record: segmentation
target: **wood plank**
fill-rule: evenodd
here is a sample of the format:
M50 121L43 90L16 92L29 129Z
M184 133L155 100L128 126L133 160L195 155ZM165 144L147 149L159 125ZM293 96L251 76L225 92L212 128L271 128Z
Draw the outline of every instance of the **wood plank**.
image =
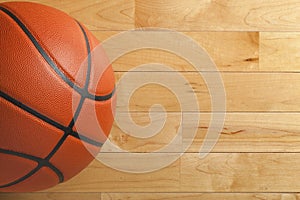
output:
M300 175L300 167L299 163L300 157L300 153L212 153L203 159L200 159L198 153L186 153L178 160L171 165L157 171L139 174L120 172L105 166L98 162L94 162L77 176L67 182L46 191L47 192L144 192L241 192L300 192L298 185L298 178ZM119 155L119 163L126 165L134 161L122 159L122 155ZM106 159L116 159L111 153L105 153ZM159 156L163 159L171 154L161 154Z
M80 200L84 199L93 200L101 200L101 194L99 193L54 193L56 192L50 193L46 193L40 192L38 193L1 193L0 196L0 200L42 200L40 199L47 200Z
M224 127L219 139L212 152L300 152L300 113L227 113L226 115ZM143 138L143 133L134 131L128 123L118 124L120 123L114 123L109 139L114 144L126 151L133 152L152 152L157 151L167 145L170 145L177 133L180 125L181 117L181 113L167 113L166 122L161 130L155 131L152 137L147 138ZM200 124L197 125L195 117L196 115L192 113L185 113L185 119L190 120L185 124L184 134L181 139L172 145L172 152L184 152L186 147L190 145L191 141L193 142L186 152L199 152L200 148L204 141L204 138L207 133L207 129L209 125L211 115L208 113L202 113L200 116ZM133 120L138 125L145 126L150 124L149 113L129 113ZM165 118L161 113L154 113L153 116L158 116L152 118L152 123L157 124ZM124 121L128 118L126 114L120 113L117 120ZM197 128L197 133L193 139L189 133L193 130L193 126ZM102 152L113 152L112 147L106 146L102 150Z
M244 200L292 200L300 198L300 194L291 194L287 193L283 194L277 193L101 193L102 200L118 200L122 199L133 200L158 200L156 199L163 200L172 200L176 199L181 200L181 199L190 200L217 200L215 199L229 200L235 199Z
M180 32L193 39L201 46L205 49L217 65L219 71L250 72L299 72L300 68L300 56L298 52L300 51L300 33L296 32L229 32ZM156 49L142 49L144 50L133 51L121 57L114 62L113 63L114 70L118 72L128 71L139 65L150 63L162 63L172 67L174 70L181 71L196 71L194 67L188 62L180 57L168 52ZM120 33L121 32L109 31L93 31L93 34L101 41L105 40Z
M79 21L86 25L87 28L91 30L126 30L134 28L134 0L120 0L116 1L106 0L96 0L98 1L90 0L84 0L86 1L78 0L66 0L62 1L58 0L29 0L32 2L36 2L44 4L58 9L63 11L67 13ZM0 2L6 2L6 0L0 0ZM14 0L12 1L18 1Z
M181 191L188 192L199 192L203 191L210 192L268 192L299 192L298 182L300 174L300 169L299 164L300 154L296 153L274 153L270 154L266 153L239 153L227 154L218 153L216 154L211 154L206 158L201 160L197 154L185 154L181 159L181 171Z
M192 39L207 51L216 64L219 71L259 71L258 67L259 35L257 32L183 32L180 34L184 34ZM179 71L196 71L196 69L188 62L184 59L172 53L163 50L155 49L143 49L141 50L133 51L121 57L112 63L115 71L127 71L139 65L150 63L163 63ZM93 33L101 42L111 37L119 34L122 32L108 31L93 31Z
M300 111L300 104L298 103L300 99L300 94L298 91L300 87L300 74L296 73L231 73L220 73L223 79L226 96L227 111L241 112L296 112ZM175 76L170 77L172 74L168 72L133 72L125 74L132 81L123 81L122 86L118 91L118 96L117 107L118 111L127 111L127 101L126 96L130 90L130 86L139 86L139 81L151 80L155 79L165 79L171 88L175 88L181 91L178 95L182 95L181 101L185 108L180 108L179 102L174 94L168 89L157 84L148 84L141 87L133 93L129 102L130 111L148 112L149 108L155 104L161 104L166 111L174 112L185 111L195 111L194 107L190 105L191 99L187 97L190 93L194 92L198 99L198 103L200 107L200 111L211 111L211 106L210 97L206 85L200 75L195 72L185 72L179 73ZM187 82L194 88L192 89L185 84L180 84L172 78L176 77L178 74L186 78ZM117 72L115 74L117 81L126 73ZM220 87L218 84L211 87ZM206 72L201 73L206 76Z
M45 192L104 192L124 192L128 191L135 192L158 191L158 192L169 191L178 191L179 187L180 167L179 160L163 169L155 172L139 174L121 172L106 166L99 162L100 161L95 160L90 164L88 168L84 169L81 173L67 182L58 185L53 188L46 190ZM123 159L121 154L119 153L120 163L125 165L131 161ZM163 159L170 154L158 154L157 159ZM103 153L109 159L112 157L110 153Z
M101 193L101 200L118 200L122 199L133 200L158 200L156 199L165 200L181 199L192 200L213 200L218 199L229 200L233 199L250 200L259 200L263 199L268 200L291 200L300 198L300 194L282 193ZM0 194L0 200L13 200L17 199L28 200L38 200L42 199L47 200L80 200L84 199L95 200L100 200L100 194L94 193L29 193L22 193L18 194Z
M300 115L297 113L228 113L226 116L225 124L218 142L214 147L213 152L289 152L299 152L299 141L300 132L299 125ZM204 134L207 128L204 123L199 125L199 130L193 143L188 151L193 152L198 152L204 140ZM201 120L205 121L204 114Z
M300 72L300 33L296 32L260 32L260 43L259 47L260 49L260 61L259 65L261 70L270 71L278 71L276 70L285 71L295 71Z
M219 1L191 0L186 1L176 0L168 0L164 1L156 0L153 1L137 0L135 9L136 17L136 27L161 27L174 29L184 31L253 31L299 31L300 27L299 23L300 19L300 3L296 0L292 0L284 1L280 0L270 1L264 1L256 0L252 1L242 0L223 0Z

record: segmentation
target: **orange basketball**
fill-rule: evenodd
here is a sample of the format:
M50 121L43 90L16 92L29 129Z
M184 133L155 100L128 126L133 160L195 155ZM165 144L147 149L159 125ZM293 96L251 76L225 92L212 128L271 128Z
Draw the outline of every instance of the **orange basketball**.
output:
M113 111L115 99L114 90L114 77L112 67L106 68L96 85L91 83L94 70L102 66L101 59L92 57L91 53L99 44L96 38L81 24L63 12L40 4L20 2L0 3L0 6L0 89L0 128L1 132L0 147L0 191L8 192L12 191L25 192L45 189L72 178L88 165L94 159L92 152L98 152L110 131L113 121ZM103 133L99 133L89 116L91 111L95 111L97 119ZM79 123L87 125L79 128L75 125ZM78 76L79 71L83 69L82 76Z

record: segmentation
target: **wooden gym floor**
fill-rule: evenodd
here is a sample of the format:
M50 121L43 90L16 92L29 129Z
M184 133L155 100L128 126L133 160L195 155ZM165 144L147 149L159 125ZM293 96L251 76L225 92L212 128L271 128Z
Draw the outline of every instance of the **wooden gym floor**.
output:
M215 62L223 78L227 96L227 113L224 128L218 142L212 152L205 159L200 159L197 153L202 143L207 127L211 108L209 95L202 78L186 60L165 51L151 49L135 51L121 57L113 63L116 78L118 79L129 70L141 64L153 62L167 64L180 72L194 87L204 116L199 125L197 135L193 143L186 153L169 166L151 173L137 174L121 172L110 168L96 161L76 177L69 181L43 192L27 194L1 194L0 199L15 199L76 200L87 199L91 200L128 199L272 199L282 199L287 200L300 199L300 160L300 26L300 2L295 0L152 0L39 0L38 2L55 7L66 12L83 23L101 40L120 32L138 27L159 27L168 28L182 32L195 40L206 49ZM124 149L134 152L150 152L165 146L175 134L179 125L180 108L175 96L165 88L154 84L144 86L134 93L130 101L131 114L138 124L149 124L148 108L155 103L161 103L168 113L167 123L161 133L149 139L139 139L126 135L115 124L109 139ZM155 76L155 72L138 72L141 76ZM117 106L122 107L125 103L120 100Z

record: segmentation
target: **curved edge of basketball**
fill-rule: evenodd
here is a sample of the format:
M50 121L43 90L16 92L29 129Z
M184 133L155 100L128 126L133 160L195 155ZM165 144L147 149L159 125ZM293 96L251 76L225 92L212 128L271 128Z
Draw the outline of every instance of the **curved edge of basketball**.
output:
M26 192L43 190L70 179L76 175L92 161L109 134L113 121L113 114L115 106L116 96L114 88L114 74L111 66L105 69L98 83L91 83L93 72L96 68L103 66L102 59L107 61L103 52L96 60L91 53L99 44L96 38L81 24L66 14L56 9L41 4L21 2L0 3L0 68L1 72L0 85L0 137L0 192ZM101 127L101 134L95 127L89 119L89 113L96 110L97 122ZM78 123L87 125L78 129Z

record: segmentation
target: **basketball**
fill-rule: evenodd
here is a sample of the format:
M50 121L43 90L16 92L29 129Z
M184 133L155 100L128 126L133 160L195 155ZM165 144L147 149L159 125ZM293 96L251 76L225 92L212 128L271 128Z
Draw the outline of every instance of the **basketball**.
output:
M86 167L93 159L105 141L112 127L115 96L113 69L110 65L104 70L98 82L94 83L96 78L92 76L95 71L103 66L102 61L106 59L104 53L96 58L91 52L99 45L98 41L85 26L68 15L56 9L47 6L34 3L16 2L0 3L0 68L1 72L0 85L0 137L0 192L27 192L43 190L52 187L73 177ZM98 120L91 120L91 114L94 110ZM101 131L95 127L100 124Z

